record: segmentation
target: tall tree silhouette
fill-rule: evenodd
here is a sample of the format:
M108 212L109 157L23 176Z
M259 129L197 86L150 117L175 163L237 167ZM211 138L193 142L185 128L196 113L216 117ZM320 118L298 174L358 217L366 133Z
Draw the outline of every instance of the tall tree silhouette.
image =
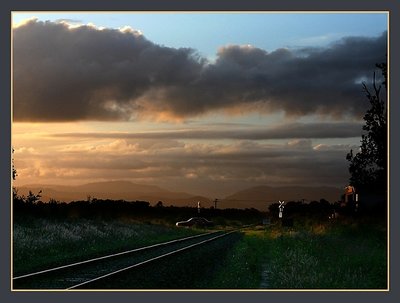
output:
M14 152L14 148L12 148L12 176L13 180L15 180L17 176L17 172L15 168L14 161L14 156L13 158ZM12 187L13 197L13 201L15 201L18 197L18 191L13 185Z
M363 82L363 89L369 101L371 106L367 111L364 117L365 123L363 129L366 133L362 135L360 150L354 155L352 150L348 153L346 158L350 163L349 167L350 177L350 185L353 185L359 192L383 194L387 191L387 110L386 101L387 79L387 63L382 63L375 66L381 70L383 78L380 84L376 84L376 76L374 71L373 78L372 89L369 89L367 85ZM385 89L384 97L382 99L382 84Z

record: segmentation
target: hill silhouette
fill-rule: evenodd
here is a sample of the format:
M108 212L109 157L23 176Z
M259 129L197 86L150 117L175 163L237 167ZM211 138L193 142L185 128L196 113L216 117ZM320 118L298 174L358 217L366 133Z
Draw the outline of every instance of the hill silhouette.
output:
M186 206L192 206L197 205L197 201L211 205L209 198L182 192L175 192L167 190L157 186L151 185L138 184L128 181L106 181L104 182L97 182L74 186L58 185L49 185L31 184L18 187L18 193L21 195L27 195L29 191L36 192L42 189L42 201L47 201L51 198L57 200L67 202L79 200L86 200L89 196L92 198L122 200L133 201L138 200L147 201L151 203L155 203L161 200L165 205Z
M128 181L107 181L105 182L97 182L74 186L58 185L46 185L34 184L18 187L18 194L26 196L30 190L35 193L42 189L42 201L47 202L50 198L61 201L66 202L81 200L87 200L89 195L91 198L134 201L147 201L154 204L161 200L164 206L197 206L197 202L200 201L203 207L208 208L214 205L213 201L210 198L184 192L175 192L153 185L138 184ZM342 189L334 187L315 187L293 186L278 187L262 186L257 186L238 191L226 197L219 199L218 208L254 208L262 210L270 205L280 200L291 201L318 201L321 199L325 199L332 203L338 201L342 193Z

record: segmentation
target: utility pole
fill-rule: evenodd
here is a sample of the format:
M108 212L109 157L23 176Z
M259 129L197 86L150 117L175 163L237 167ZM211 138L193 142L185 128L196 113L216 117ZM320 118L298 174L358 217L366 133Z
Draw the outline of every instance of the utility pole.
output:
M214 202L214 209L217 209L217 203L219 202L218 199L215 199Z

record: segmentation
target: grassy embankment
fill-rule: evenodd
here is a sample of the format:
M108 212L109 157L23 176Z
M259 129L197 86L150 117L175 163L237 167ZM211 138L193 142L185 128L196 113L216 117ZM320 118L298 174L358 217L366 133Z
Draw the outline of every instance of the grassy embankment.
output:
M314 224L310 222L290 229L279 227L279 225L248 231L230 253L220 271L209 284L209 288L256 288L263 287L271 289L387 289L387 271L386 228L384 223L380 224L371 220L361 219L359 220L344 220Z
M148 245L195 234L200 232L194 230L173 228L166 226L154 224L145 224L134 221L123 221L119 220L105 221L85 219L59 219L55 220L40 218L26 217L25 220L20 220L14 224L13 237L13 254L14 274L26 273L67 263L91 258L111 253Z

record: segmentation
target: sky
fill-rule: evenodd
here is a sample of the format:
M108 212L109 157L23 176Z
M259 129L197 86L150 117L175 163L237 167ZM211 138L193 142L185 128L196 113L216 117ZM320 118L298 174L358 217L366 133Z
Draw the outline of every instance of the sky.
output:
M295 185L344 187L348 181L348 164L345 158L350 149L358 150L362 133L363 116L369 105L362 88L362 83L371 84L376 63L385 61L387 50L387 15L383 13L114 13L19 13L13 12L13 110L12 143L15 150L14 160L18 175L14 185L35 184L80 184L99 181L128 180L136 183L157 185L170 190L188 192L213 198L226 196L238 190L258 185L280 186Z

